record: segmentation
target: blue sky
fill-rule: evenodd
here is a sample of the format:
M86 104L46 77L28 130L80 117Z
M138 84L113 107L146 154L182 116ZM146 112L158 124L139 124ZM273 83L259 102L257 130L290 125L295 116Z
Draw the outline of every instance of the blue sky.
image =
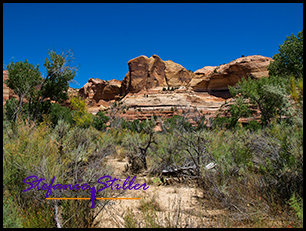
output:
M45 75L43 64L51 48L59 53L70 48L74 51L75 59L74 66L81 65L75 78L79 85L70 84L71 87L80 88L91 78L98 78L106 80L115 79L122 80L128 71L127 61L141 55L151 56L156 53L162 60L171 60L182 65L188 70L195 71L205 66L217 66L231 61L244 55L260 55L271 57L278 52L279 44L283 43L287 36L296 35L303 29L303 3L258 4L218 3L213 4L203 3L126 3L102 3L92 4L76 3L72 4L52 3L3 3L3 62L5 66L12 61L17 62L27 60L34 65L39 64L41 73Z

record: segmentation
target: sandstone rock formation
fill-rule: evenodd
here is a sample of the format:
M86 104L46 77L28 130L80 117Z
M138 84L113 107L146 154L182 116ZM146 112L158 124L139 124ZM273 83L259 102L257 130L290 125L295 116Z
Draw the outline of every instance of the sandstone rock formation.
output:
M238 58L230 63L218 66L206 66L194 72L188 71L181 65L170 60L164 61L155 54L149 58L143 55L128 61L129 70L123 80L112 80L108 81L91 78L77 93L74 89L67 91L71 94L78 94L87 99L89 110L94 114L100 111L107 111L115 100L121 99L120 106L122 108L120 116L129 120L150 118L153 115L169 118L175 114L179 114L186 110L201 111L201 114L210 117L214 115L224 102L230 100L231 97L228 92L228 86L233 86L242 78L249 77L257 79L268 75L267 67L273 59L258 55ZM3 83L4 94L3 92L4 104L6 99L13 97L13 92ZM3 72L3 80L7 79L7 73ZM69 100L61 105L70 106ZM163 88L168 89L174 87L174 89L164 91Z
M164 74L165 64L156 54L149 58L143 55L128 61L129 71L126 75L122 82L122 93L125 94L129 92L136 93L140 91L149 89L153 87L164 86L165 78Z
M189 86L189 83L194 76L194 73L191 71L187 71L182 65L172 62L174 61L168 60L170 61L165 61L166 66L165 73L166 81L168 86L171 87Z
M227 64L222 65L213 67L204 67L194 72L195 76L190 83L191 88L195 91L227 90L229 86L233 86L240 80L248 76L252 78L258 79L264 76L268 76L269 75L267 67L273 59L259 55L254 55L252 56L242 57L235 60Z
M128 93L137 93L142 90L146 90L158 87L172 87L187 86L192 78L193 73L188 71L182 66L172 61L165 61L161 60L159 56L154 55L149 58L143 55L133 59L128 62L129 71L124 78L122 82L122 94L124 95Z
M108 105L107 101L115 99L120 98L121 92L121 81L119 80L112 80L108 81L97 79L90 78L86 84L79 90L79 94L84 98L88 98L90 106L98 106L102 105L104 106L108 106Z

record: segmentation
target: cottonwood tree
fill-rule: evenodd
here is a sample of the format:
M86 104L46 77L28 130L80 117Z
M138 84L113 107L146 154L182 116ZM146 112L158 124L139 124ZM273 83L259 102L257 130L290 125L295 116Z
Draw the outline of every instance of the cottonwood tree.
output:
M44 79L42 83L36 99L35 105L32 112L33 116L33 121L35 121L41 114L40 110L42 105L43 100L47 99L52 100L60 103L68 99L69 82L73 80L78 69L78 67L71 66L71 63L74 59L73 51L69 50L65 53L58 54L54 51L52 49L49 53L49 58L48 56L45 60L44 66L47 71L47 75Z
M18 97L18 103L17 110L13 114L13 118L8 119L14 119L16 123L18 117L22 112L22 103L23 99L30 99L32 95L36 85L40 84L43 80L40 73L39 69L39 65L34 66L26 60L24 61L16 62L12 62L7 65L8 78L5 82L9 88L11 88Z

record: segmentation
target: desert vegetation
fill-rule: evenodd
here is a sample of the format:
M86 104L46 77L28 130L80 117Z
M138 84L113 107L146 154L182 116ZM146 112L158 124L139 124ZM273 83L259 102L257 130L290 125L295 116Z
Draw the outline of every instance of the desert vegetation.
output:
M173 185L180 186L195 187L203 192L199 198L199 212L206 208L220 210L215 222L207 223L203 214L186 210L179 199L172 204L174 215L162 209L154 193L140 199L137 216L132 210L128 209L121 214L122 221L112 220L122 227L303 227L303 32L299 32L297 38L293 35L287 38L279 50L269 68L271 75L257 80L246 77L233 87L228 88L234 100L226 103L227 117L218 116L208 122L202 114L188 111L164 121L155 117L142 121L127 121L116 116L120 103L113 104L108 113L100 112L94 116L88 112L85 100L79 97L67 96L68 82L72 80L76 70L70 63L70 54L58 54L54 51L50 52L45 64L48 75L42 79L37 68L27 62L11 63L7 68L9 72L8 86L18 94L20 100L10 99L5 103L3 115L3 227L99 227L99 216L112 202L108 200L96 201L96 209L92 209L90 200L45 200L45 190L31 190L23 192L28 186L23 182L27 176L36 176L50 182L54 175L57 183L75 185L81 181L95 185L98 178L105 175L111 175L114 170L108 163L108 157L112 156L120 161L126 158L127 163L121 173L131 176L148 175L152 181L147 183L153 187ZM90 197L90 191L67 190L53 191L52 197ZM253 118L254 109L260 110L260 119L254 119L244 125L239 122L239 118ZM111 196L112 190L102 190L101 197L119 197L121 190ZM62 107L57 103L70 97L71 108ZM22 86L17 84L23 75L31 75ZM50 91L55 84L61 85L58 91ZM153 130L158 122L162 131ZM192 118L197 125L192 125L188 118ZM38 84L42 84L41 89L34 88ZM27 99L27 103L22 102L23 97ZM19 75L17 70L23 70Z

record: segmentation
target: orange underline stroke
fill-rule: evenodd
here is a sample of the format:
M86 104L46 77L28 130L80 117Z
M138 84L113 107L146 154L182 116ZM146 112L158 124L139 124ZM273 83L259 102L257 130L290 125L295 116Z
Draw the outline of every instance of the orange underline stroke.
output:
M45 198L48 200L89 200L92 198ZM129 199L133 199L138 200L141 198L95 198L98 200L118 200Z

